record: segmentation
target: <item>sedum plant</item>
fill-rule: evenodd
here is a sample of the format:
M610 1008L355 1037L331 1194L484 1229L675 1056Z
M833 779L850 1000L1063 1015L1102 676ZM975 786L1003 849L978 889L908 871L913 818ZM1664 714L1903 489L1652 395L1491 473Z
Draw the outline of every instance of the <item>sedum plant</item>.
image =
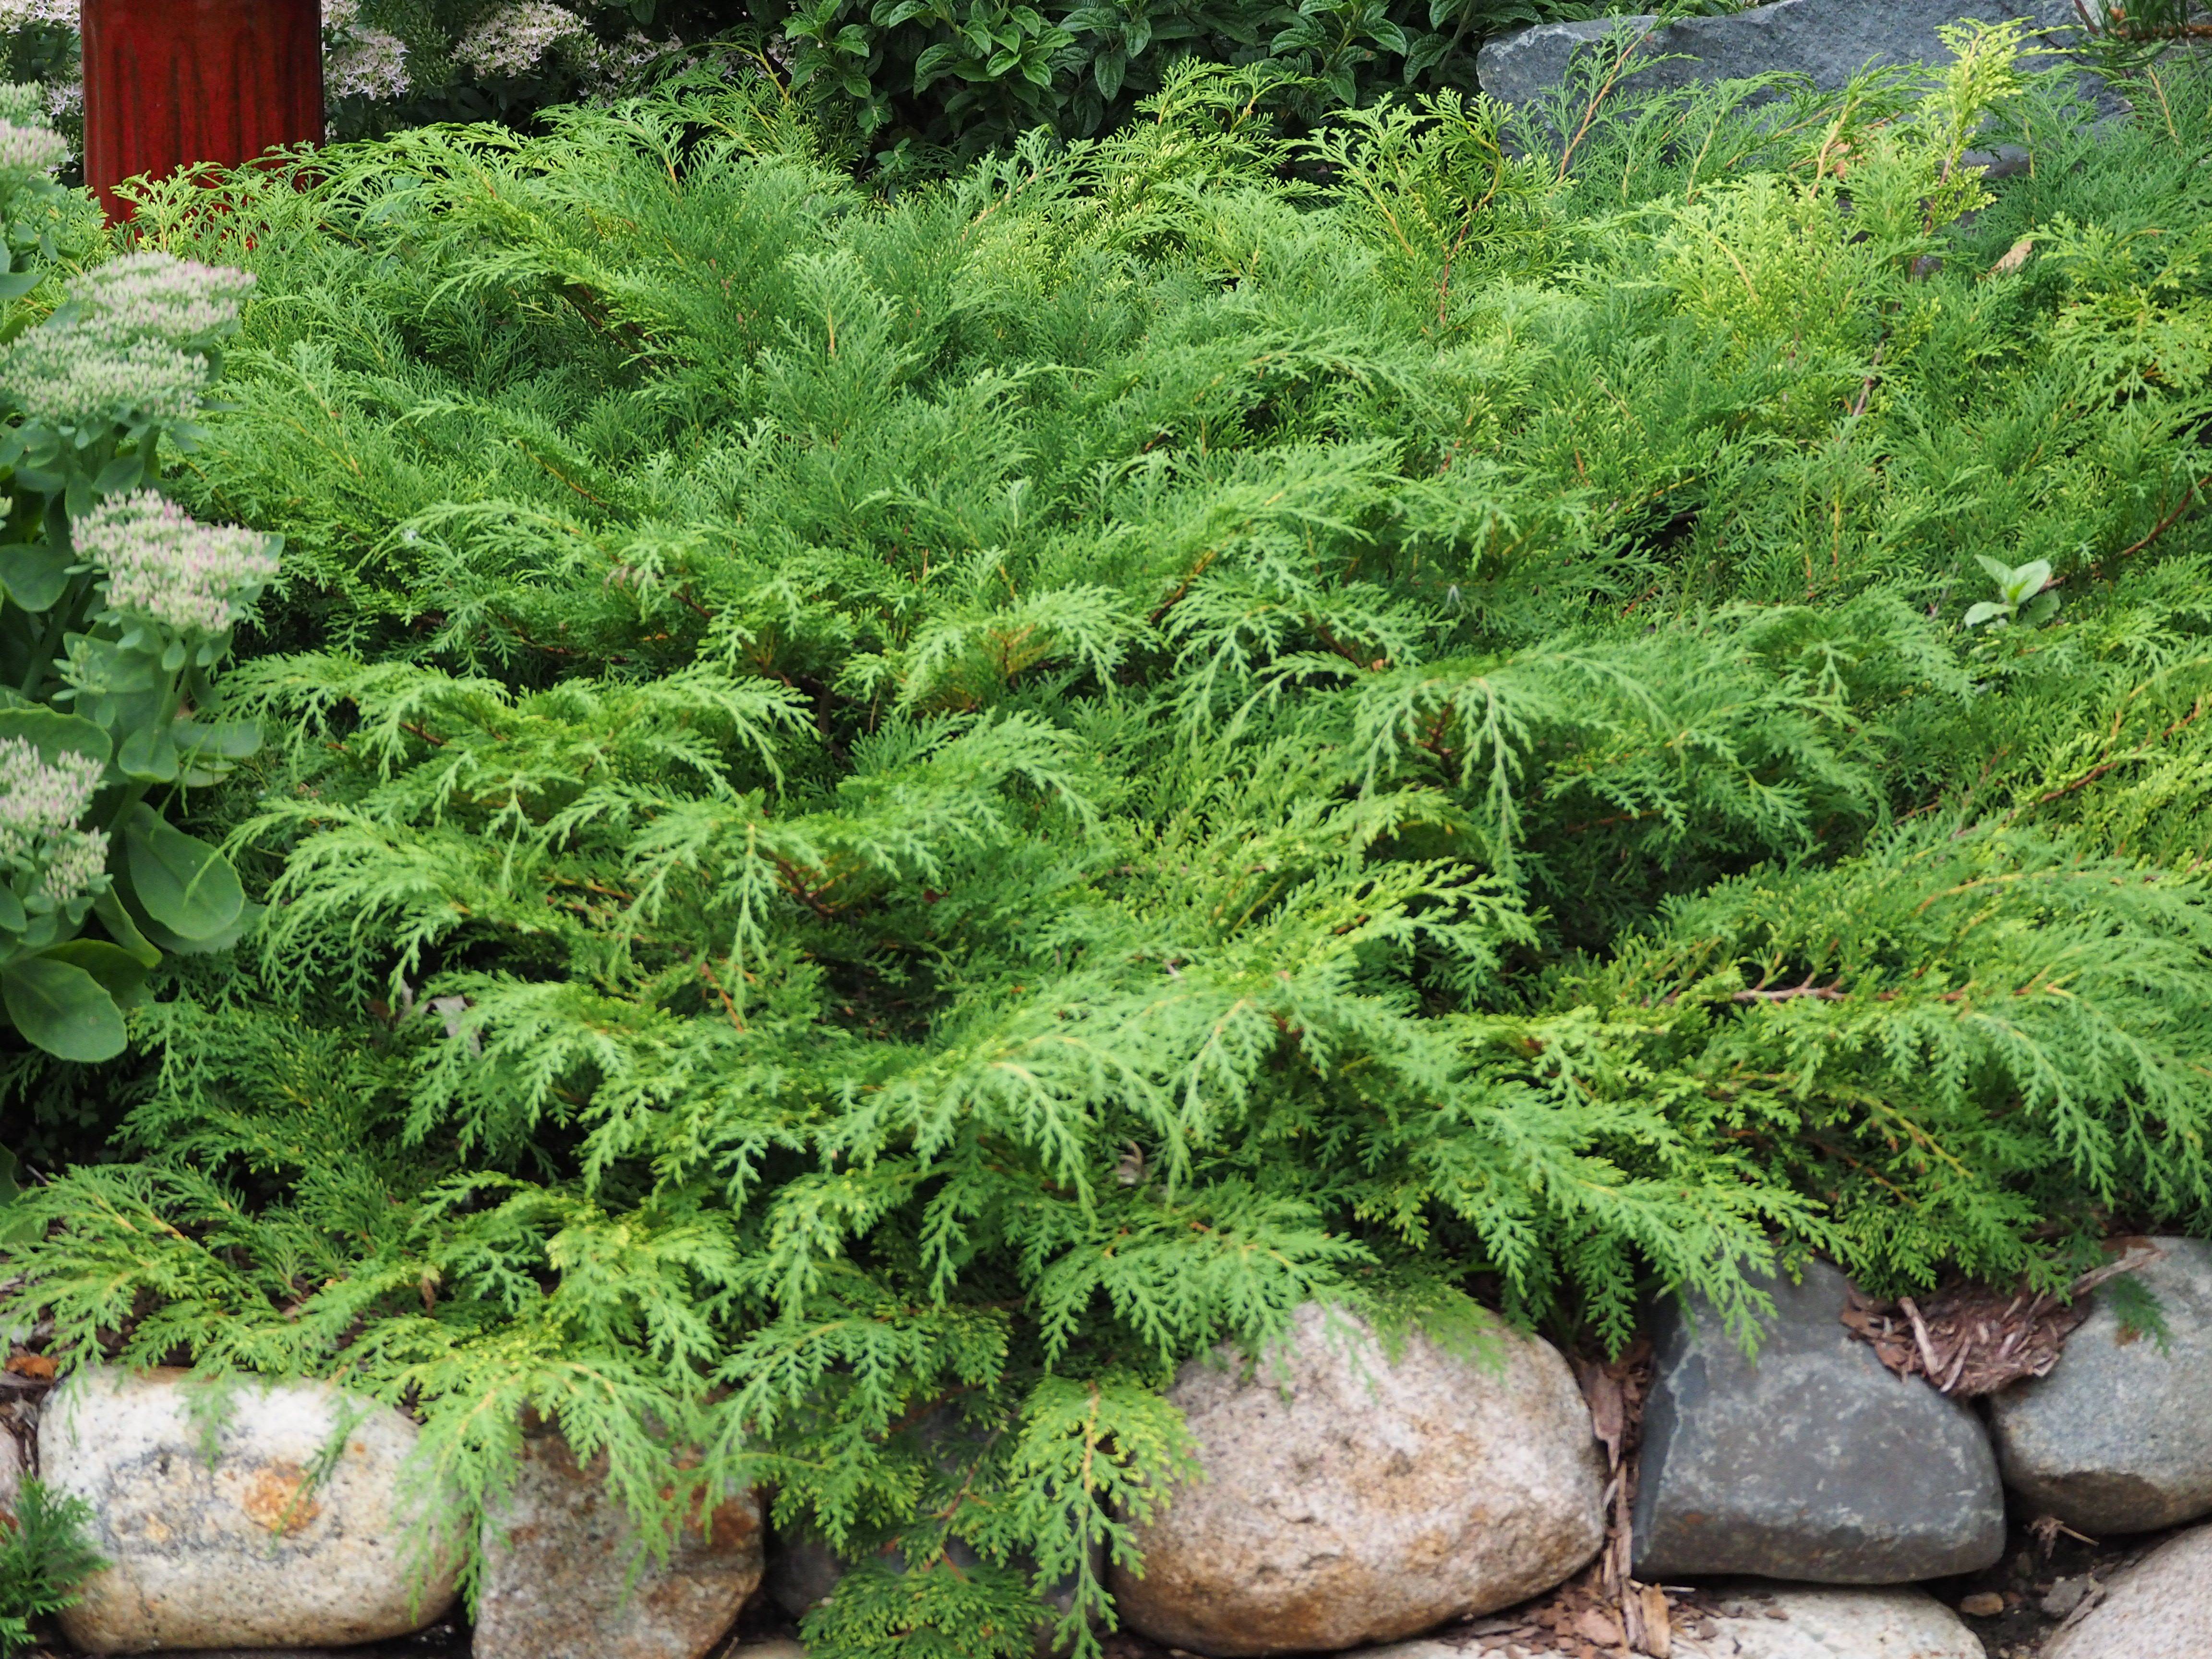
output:
M124 1013L164 952L210 952L233 944L252 917L235 871L217 849L173 827L159 809L188 788L212 783L258 745L252 726L204 720L234 627L277 570L277 541L263 534L200 526L158 492L165 450L189 451L252 277L149 251L109 260L69 281L50 312L35 306L66 198L49 178L63 154L56 135L38 128L0 124L0 164L13 268L0 287L15 307L0 328L0 477L8 495L0 542L0 1006L23 1038L64 1060L104 1060L125 1046Z

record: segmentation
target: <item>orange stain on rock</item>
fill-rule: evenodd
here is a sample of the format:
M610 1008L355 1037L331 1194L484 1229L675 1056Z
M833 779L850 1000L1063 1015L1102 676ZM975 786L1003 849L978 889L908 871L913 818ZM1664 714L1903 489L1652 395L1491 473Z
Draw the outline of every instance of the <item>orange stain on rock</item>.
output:
M256 1524L277 1535L301 1532L320 1515L319 1506L306 1495L308 1480L306 1472L295 1463L274 1462L264 1466L252 1475L240 1500L243 1510Z

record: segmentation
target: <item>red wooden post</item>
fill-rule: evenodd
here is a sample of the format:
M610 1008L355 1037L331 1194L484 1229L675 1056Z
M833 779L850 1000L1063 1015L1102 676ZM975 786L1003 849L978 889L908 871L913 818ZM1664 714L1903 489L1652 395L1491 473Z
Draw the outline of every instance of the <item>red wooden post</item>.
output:
M82 0L86 179L113 221L129 216L130 208L113 195L112 185L143 173L161 177L199 161L234 165L255 158L273 146L321 140L325 129L319 0Z

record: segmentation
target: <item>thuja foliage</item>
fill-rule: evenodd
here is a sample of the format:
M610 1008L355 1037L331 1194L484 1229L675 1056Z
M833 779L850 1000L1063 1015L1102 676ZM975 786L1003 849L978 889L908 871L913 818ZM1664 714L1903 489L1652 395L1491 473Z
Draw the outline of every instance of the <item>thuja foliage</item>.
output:
M179 482L191 507L287 537L265 651L223 677L221 714L283 735L192 802L270 907L225 971L191 964L131 1019L159 1070L117 1150L28 1194L14 1308L52 1318L62 1356L331 1376L420 1413L427 1474L470 1504L497 1495L526 1410L553 1418L638 1513L675 1517L700 1486L771 1486L776 1516L865 1562L808 1626L824 1654L1018 1648L1046 1584L1068 1582L1070 1640L1191 1453L1160 1381L1218 1342L1260 1352L1305 1299L1463 1326L1481 1305L1598 1350L1628 1335L1642 1297L1697 1289L1741 1329L1776 1260L1816 1249L1882 1288L1964 1274L2060 1285L2116 1226L2201 1226L2211 1191L2212 920L2202 878L2212 765L2212 87L2169 67L2148 121L2100 130L2000 31L1962 33L1943 72L1874 74L1829 96L1775 83L1589 106L1599 76L1526 121L1446 94L1287 137L1255 107L1251 75L1187 70L1109 140L1021 147L887 204L841 175L776 94L701 81L526 136L422 130L145 210L154 245L256 275L221 413ZM2028 148L2027 170L1990 188L1960 158L1997 136Z
M106 1565L89 1540L90 1507L80 1498L58 1493L35 1480L25 1481L9 1514L0 1514L0 1655L13 1656L37 1645L33 1623L75 1604L81 1583Z

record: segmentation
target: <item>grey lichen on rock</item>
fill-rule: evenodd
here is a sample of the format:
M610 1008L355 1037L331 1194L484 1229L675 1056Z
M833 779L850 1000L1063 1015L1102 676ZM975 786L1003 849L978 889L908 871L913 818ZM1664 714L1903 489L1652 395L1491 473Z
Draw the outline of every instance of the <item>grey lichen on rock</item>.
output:
M2128 1325L2112 1287L2099 1290L2089 1318L2071 1334L2056 1369L2045 1378L2017 1384L1991 1398L1991 1427L2005 1480L2032 1513L2048 1514L2092 1536L2153 1530L2212 1514L2212 1246L2193 1239L2160 1238L2158 1256L2133 1273L2132 1278L2156 1298L2167 1328L2164 1341Z
M1186 1363L1169 1392L1197 1441L1204 1479L1176 1488L1164 1514L1139 1533L1142 1576L1116 1567L1112 1584L1124 1622L1157 1641L1205 1655L1238 1656L1330 1650L1410 1637L1455 1618L1502 1607L1552 1588L1587 1563L1602 1540L1601 1462L1587 1408L1563 1358L1542 1340L1495 1328L1472 1352L1456 1352L1415 1334L1394 1354L1358 1321L1310 1305L1297 1310L1285 1350L1248 1372L1226 1354Z
M416 1445L415 1426L396 1411L322 1385L234 1382L211 1399L184 1371L158 1370L141 1376L107 1371L79 1373L48 1400L40 1425L40 1468L50 1486L88 1500L94 1515L94 1542L111 1565L85 1584L81 1601L61 1616L64 1630L78 1649L94 1653L234 1647L343 1647L404 1635L443 1617L455 1601L454 1565L423 1551L430 1516L405 1499L402 1471Z
M1640 1484L1633 1518L1635 1573L1646 1581L1736 1573L1823 1583L1889 1584L1977 1571L1996 1561L2004 1548L2004 1506L1994 1456L1978 1417L1920 1380L1896 1377L1839 1322L1849 1287L1839 1271L1815 1261L1799 1284L1769 1282L1777 1310L1752 1358L1708 1306L1669 1304L1656 1317L1656 1371L1645 1411Z

